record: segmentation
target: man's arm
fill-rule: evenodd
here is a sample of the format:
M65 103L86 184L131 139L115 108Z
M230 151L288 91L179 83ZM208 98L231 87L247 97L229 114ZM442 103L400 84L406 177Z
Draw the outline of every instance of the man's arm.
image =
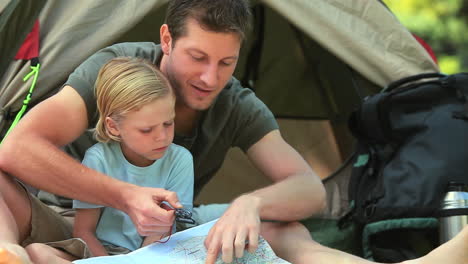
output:
M296 221L308 217L321 210L325 207L325 189L320 179L296 150L286 143L278 130L274 130L265 136L251 147L247 152L248 157L259 170L274 181L272 185L240 196L233 201L231 205L210 231L205 243L208 250L207 263L214 263L219 252L222 253L223 261L230 263L234 257L242 257L245 246L245 241L249 242L248 251L255 251L258 244L258 236L260 229L260 220Z
M273 185L260 189L245 195L259 201L260 219L286 221L293 221L302 219L310 216L323 210L326 202L325 197L325 189L320 178L311 168L298 152L285 141L278 130L271 132L250 148L247 152L248 157L259 170L274 181Z
M67 197L88 202L112 207L125 212L131 217L141 235L149 235L162 229L161 225L172 224L173 214L159 207L154 201L160 202L167 201L175 207L180 207L176 194L162 189L144 188L119 181L84 166L58 148L74 141L86 128L88 123L86 108L83 100L72 87L66 86L57 94L45 100L30 110L3 142L0 146L0 169L5 172L37 188Z

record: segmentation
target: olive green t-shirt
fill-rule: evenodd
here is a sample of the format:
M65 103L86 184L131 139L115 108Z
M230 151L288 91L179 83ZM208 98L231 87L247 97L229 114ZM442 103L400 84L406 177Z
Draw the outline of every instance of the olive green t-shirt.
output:
M278 125L271 111L255 95L253 91L242 87L239 81L232 77L210 107L204 111L195 131L189 138L176 133L174 143L185 147L193 154L195 182L194 198L198 195L202 187L211 179L221 166L229 149L233 147L239 147L245 152L254 144L272 130L278 129ZM69 77L65 84L74 88L84 100L86 105L89 123L89 128L94 128L98 116L94 88L94 84L101 66L111 59L120 56L141 57L153 62L155 65L159 65L162 55L161 47L151 42L136 42L134 43L121 43L102 49L83 62Z

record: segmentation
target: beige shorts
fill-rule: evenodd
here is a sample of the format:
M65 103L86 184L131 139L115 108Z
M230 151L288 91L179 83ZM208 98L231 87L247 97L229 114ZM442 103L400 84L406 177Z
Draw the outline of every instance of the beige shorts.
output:
M72 230L73 228L71 223L53 209L39 200L38 198L28 192L24 186L20 183L28 193L31 206L31 233L21 244L21 246L25 247L30 244L35 243L43 243L66 252L78 258L85 258L90 256L89 250L84 242L80 239L72 238Z
M64 240L68 239L72 237L72 224L63 217L48 206L40 201L38 198L29 193L28 192L31 205L31 234L20 244L24 247L32 243L44 243L56 241Z
M73 228L71 222L66 219L52 208L40 201L39 199L28 192L30 202L32 211L31 214L31 233L21 244L21 246L25 247L30 244L35 243L43 243L72 255L78 259L93 257L86 243L81 238L72 238L72 232ZM105 248L109 255L125 254L131 252L128 249L116 246L108 245L104 245ZM25 187L20 183L25 189L27 191Z
M48 245L55 248L63 251L74 256L75 258L80 259L84 259L89 258L93 256L86 242L79 238L73 238L69 239L55 242L45 243ZM131 252L129 249L117 246L111 245L103 245L103 246L109 255L117 255L126 254Z

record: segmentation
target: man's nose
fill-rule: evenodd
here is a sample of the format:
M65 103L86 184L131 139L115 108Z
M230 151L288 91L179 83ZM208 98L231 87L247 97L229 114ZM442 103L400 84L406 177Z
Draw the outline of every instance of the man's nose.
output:
M209 88L216 87L216 86L218 79L218 68L216 64L211 64L206 66L200 78Z

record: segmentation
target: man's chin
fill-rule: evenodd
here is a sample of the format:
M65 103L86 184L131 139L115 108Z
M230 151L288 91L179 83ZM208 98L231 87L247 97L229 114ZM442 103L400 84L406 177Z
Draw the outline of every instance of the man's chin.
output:
M191 102L185 105L189 108L196 111L204 111L206 110L212 105L213 101L213 100L201 102Z

